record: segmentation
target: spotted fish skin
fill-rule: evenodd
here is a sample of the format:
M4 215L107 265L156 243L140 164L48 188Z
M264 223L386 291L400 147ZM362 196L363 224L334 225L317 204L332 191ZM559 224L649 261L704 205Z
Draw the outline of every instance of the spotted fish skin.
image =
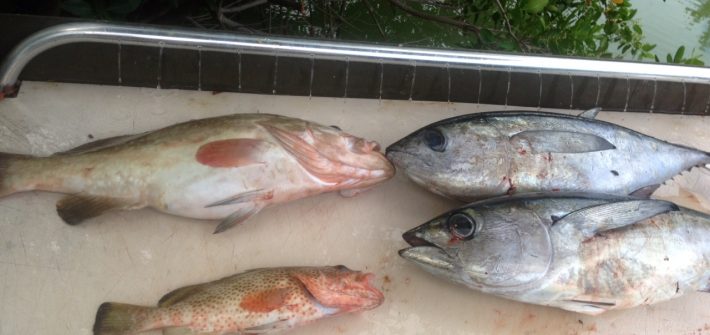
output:
M369 283L374 275L351 270L343 266L328 267L305 267L256 269L207 283L184 287L169 293L161 299L157 307L147 307L105 302L99 307L94 327L94 335L118 335L133 334L150 330L163 329L170 334L199 334L266 333L290 328L326 317L375 308L383 302L384 295Z

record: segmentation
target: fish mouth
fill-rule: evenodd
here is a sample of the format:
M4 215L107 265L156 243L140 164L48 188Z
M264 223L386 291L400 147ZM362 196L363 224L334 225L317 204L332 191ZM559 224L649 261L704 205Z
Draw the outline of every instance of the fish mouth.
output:
M411 247L399 250L399 255L403 258L408 260L423 267L427 270L433 273L450 272L455 269L455 260L444 249L417 235L421 228L417 227L404 233L402 237Z

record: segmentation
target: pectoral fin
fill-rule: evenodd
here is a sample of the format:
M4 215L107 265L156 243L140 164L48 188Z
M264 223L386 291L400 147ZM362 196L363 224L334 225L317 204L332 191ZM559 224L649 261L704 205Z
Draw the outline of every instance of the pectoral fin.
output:
M563 227L563 229L573 228L579 230L585 238L592 237L598 232L624 227L666 212L675 211L679 210L678 206L668 201L646 199L641 200L628 200L588 207L570 213L553 223L553 225Z
M249 205L233 213L226 218L222 221L218 225L213 233L216 234L220 233L235 226L236 225L245 221L255 214L261 210L261 207L254 205Z
M312 175L322 181L328 183L336 183L342 181L343 178L337 174L332 174L333 166L329 159L324 156L312 145L296 134L290 132L267 124L261 124L283 147L287 151L298 161L300 165L308 171Z
M237 194L233 196L213 203L207 205L205 208L213 207L217 206L230 205L258 200L270 200L273 196L273 191L270 190L268 191L262 189L258 189Z
M108 211L118 209L123 209L133 207L133 202L119 198L73 195L68 195L60 200L56 205L57 213L64 222L70 225L75 225L80 223L87 219L98 216Z
M515 147L529 147L533 154L548 153L581 153L592 152L615 149L616 147L605 139L592 134L566 131L546 130L531 130L518 133L512 136L510 140Z
M201 146L197 151L195 155L196 160L200 163L211 167L222 168L230 168L264 163L261 159L261 155L269 144L262 140L244 138L221 140L207 143Z

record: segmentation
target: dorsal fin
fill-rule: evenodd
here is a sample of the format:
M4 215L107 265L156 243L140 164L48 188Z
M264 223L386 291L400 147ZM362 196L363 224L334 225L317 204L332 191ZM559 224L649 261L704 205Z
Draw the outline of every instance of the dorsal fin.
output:
M150 133L151 132L145 132L140 134L126 135L116 136L89 142L66 151L56 153L53 155L75 155L82 154L90 152L98 151L102 149L122 144Z
M165 307L173 305L198 292L204 284L197 284L179 288L172 291L168 293L161 298L158 303L158 307Z
M596 108L592 108L583 112L578 115L580 117L591 119L595 119L600 111L602 110L601 107L594 107Z

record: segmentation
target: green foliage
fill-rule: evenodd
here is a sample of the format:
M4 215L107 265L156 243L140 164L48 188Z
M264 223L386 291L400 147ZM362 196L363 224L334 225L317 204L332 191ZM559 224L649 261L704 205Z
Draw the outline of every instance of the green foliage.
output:
M101 1L79 0L67 0L62 3L62 10L66 11L76 16L86 18L111 19L124 19L130 13L136 10L144 0L109 0Z
M643 29L635 19L636 11L629 0L275 0L261 1L255 6L244 6L259 0L236 0L231 2L215 0L190 1L179 0L66 0L63 5L64 10L77 16L105 18L127 18L147 3L153 2L185 12L190 24L208 28L231 29L255 33L263 32L312 37L381 42L432 47L461 48L593 57L660 60L653 52L655 46L644 41ZM694 51L687 55L682 45L676 54L663 58L668 62L696 65L702 65L701 56Z
M685 46L680 46L672 56L669 52L666 56L666 63L683 64L690 65L703 66L704 62L699 58L703 57L693 49L689 55L685 57ZM660 62L660 59L656 56L654 56L656 62Z

